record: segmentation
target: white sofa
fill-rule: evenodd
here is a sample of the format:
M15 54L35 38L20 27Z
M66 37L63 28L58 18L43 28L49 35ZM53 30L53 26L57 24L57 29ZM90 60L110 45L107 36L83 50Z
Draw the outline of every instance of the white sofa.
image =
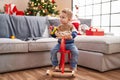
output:
M57 43L57 39L53 38L42 38L35 41L24 41L17 39L12 39L0 38L0 73L5 72L13 71L18 70L33 68L45 66L51 65L50 56L50 51L53 46ZM78 65L86 67L97 70L102 72L114 69L120 68L120 37L110 36L77 36L75 39L75 43L77 46L79 50L79 54Z
M26 16L23 20L24 16L19 17L21 16L16 17L15 15L13 18L15 19L9 21L8 17L9 18L7 14L7 20L5 15L4 19L0 18L0 73L8 72L13 71L27 69L34 68L51 65L50 56L50 51L53 46L57 43L57 39L48 36L48 29L46 26L44 33L45 34L39 35L38 33L34 33L35 28L39 29L37 25L38 24L39 24L38 18L40 19L41 17L32 17L33 19L30 17L30 21L28 18L29 24L31 24L32 26L28 28L33 28L30 30L34 30L31 32L26 32L29 31L26 27L30 26L26 21ZM75 43L79 50L79 54L78 65L83 66L100 71L102 72L114 69L120 68L120 37L112 36L77 36L75 39ZM8 36L9 36L14 33L17 38L13 39L9 38ZM35 21L34 25L31 23L34 21ZM3 24L3 22L6 22L6 24ZM29 40L28 37L31 37ZM10 23L14 23L14 25L12 24ZM11 30L11 31L8 30L12 29ZM3 14L2 17L4 16ZM18 31L21 30L20 32ZM22 21L21 19L22 17ZM18 24L19 22L19 26ZM47 38L46 36L47 34Z
M77 37L75 42L79 50L79 58L78 63L79 65L94 69L102 72L118 68L120 68L120 61L119 63L120 59L120 36L79 36Z
M50 49L56 44L57 40L53 38L45 38L34 41L23 41L19 39L12 39L4 38L0 38L0 73L12 71L21 70L26 69L39 67L51 65L50 58Z

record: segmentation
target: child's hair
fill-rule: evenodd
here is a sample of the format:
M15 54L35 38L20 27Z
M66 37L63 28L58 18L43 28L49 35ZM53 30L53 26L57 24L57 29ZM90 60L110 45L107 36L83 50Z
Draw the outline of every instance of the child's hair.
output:
M73 15L72 11L68 8L63 9L61 12L67 14L67 16L70 20L71 19Z

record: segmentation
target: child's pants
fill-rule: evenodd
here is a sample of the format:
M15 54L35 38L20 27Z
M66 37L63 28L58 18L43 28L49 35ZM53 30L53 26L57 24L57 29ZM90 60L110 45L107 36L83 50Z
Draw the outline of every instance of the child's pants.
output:
M70 64L73 69L76 67L78 60L78 50L75 44L73 43L69 43L71 44L66 44L66 49L71 51L71 57ZM57 53L60 49L60 44L58 43L51 51L51 57L52 65L54 66L58 66L58 62L57 55L59 53Z

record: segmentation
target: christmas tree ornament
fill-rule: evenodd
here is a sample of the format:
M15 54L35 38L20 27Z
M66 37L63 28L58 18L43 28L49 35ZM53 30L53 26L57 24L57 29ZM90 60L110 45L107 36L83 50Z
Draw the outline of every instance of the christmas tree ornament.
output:
M25 10L25 15L28 15L28 16L31 15L31 16L33 15L33 16L35 15L36 16L36 15L39 15L37 14L39 12L40 16L47 16L47 15L52 15L52 16L55 16L59 14L59 10L56 10L57 5L55 4L55 0L31 0L28 2L28 8ZM28 13L30 13L29 15ZM30 12L29 12L30 11Z
M14 39L15 39L15 36L13 35L9 38Z
M41 0L41 2L44 2L44 0Z
M52 0L53 5L55 2L55 0Z
M78 5L75 5L76 11L76 15L75 13L76 18L80 17L78 16L79 12L79 8Z

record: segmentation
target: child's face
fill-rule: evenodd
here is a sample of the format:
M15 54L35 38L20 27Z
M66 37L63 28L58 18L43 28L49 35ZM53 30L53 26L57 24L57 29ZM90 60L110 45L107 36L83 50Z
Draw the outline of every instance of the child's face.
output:
M65 13L61 13L60 16L60 22L63 24L67 24L70 20L66 14Z

